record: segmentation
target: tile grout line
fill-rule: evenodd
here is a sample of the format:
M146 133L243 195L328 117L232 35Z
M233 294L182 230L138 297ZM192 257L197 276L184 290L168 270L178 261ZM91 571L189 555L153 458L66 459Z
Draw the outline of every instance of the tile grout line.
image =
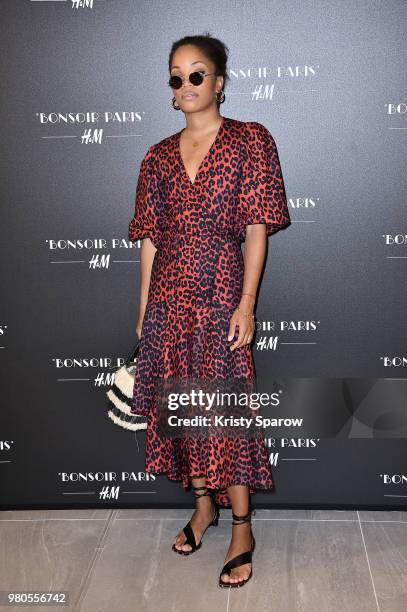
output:
M111 509L105 518L92 518L80 517L76 518L60 517L47 517L45 516L41 518L16 518L2 519L0 514L0 524L4 522L38 522L46 520L47 522L57 521L107 521L109 517L111 511L115 509Z
M356 519L324 518L316 519L318 518L289 518L254 518L251 520L260 522L263 521L282 521L325 522L344 522L367 523L398 523L403 524L407 523L407 518L405 521L401 520L382 520L378 519L366 520L355 518ZM116 521L152 521L156 520L171 521L184 521L188 517L145 517L141 518L137 517L124 517L122 518L116 518ZM230 521L233 519L225 518L219 518L220 521Z
M78 597L73 608L73 612L80 612L81 606L88 589L90 580L97 562L101 555L104 548L104 543L117 514L118 510L113 509L106 518L105 521L105 525L95 547L86 571L80 588Z
M378 612L380 612L380 608L376 591L372 572L369 559L365 540L361 521L360 520L359 511L357 511L358 516L359 520L359 526L363 544L370 576L375 599Z
M332 518L334 519L324 518L319 519L295 518L286 518L253 518L253 521L285 521L334 522L379 523L388 523L403 524L407 523L407 520L377 519L372 519L368 520L364 519L348 519ZM0 526L2 523L15 522L41 522L45 520L49 522L56 521L107 521L109 517L102 519L78 518L74 519L66 518L48 518L44 517L40 519L0 519ZM116 521L152 521L150 520L184 521L187 517L134 517L115 518ZM219 521L230 521L233 519L220 518ZM111 512L116 512L121 509L112 509Z

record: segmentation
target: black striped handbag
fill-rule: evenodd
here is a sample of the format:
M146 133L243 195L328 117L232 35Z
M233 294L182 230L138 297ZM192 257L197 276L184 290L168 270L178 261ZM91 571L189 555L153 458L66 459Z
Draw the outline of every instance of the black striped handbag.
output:
M115 424L129 430L134 431L145 429L147 428L147 417L131 413L130 409L132 405L135 372L137 367L137 360L139 349L140 339L137 339L136 343L130 354L126 359L124 364L114 371L113 384L106 394L108 398L108 416Z

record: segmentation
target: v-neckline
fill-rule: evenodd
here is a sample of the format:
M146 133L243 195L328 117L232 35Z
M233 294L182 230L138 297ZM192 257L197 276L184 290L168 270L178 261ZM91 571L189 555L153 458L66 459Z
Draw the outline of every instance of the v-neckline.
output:
M204 163L210 155L220 137L222 131L224 126L225 121L225 117L222 115L222 120L219 126L218 130L214 139L206 154L202 160L198 168L193 181L191 179L188 173L184 162L181 153L180 142L181 134L185 128L184 128L178 132L177 145L177 150L183 171L191 187L195 185L196 180L202 169Z

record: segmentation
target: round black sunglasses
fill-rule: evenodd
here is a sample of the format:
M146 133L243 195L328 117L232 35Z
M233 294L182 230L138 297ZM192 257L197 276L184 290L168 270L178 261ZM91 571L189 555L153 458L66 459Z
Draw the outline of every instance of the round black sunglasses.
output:
M216 72L212 73L206 73L203 71L195 71L190 73L188 78L190 83L195 86L201 85L204 79L204 77L208 76L212 74L216 74ZM168 83L171 88L176 89L180 89L184 81L179 75L175 75L170 77Z

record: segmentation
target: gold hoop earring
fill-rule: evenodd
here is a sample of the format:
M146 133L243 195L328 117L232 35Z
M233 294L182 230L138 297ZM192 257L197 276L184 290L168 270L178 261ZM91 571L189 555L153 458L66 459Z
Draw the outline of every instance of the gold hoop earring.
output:
M180 106L176 106L176 99L177 98L173 97L172 102L172 107L176 110L180 110L181 108Z

